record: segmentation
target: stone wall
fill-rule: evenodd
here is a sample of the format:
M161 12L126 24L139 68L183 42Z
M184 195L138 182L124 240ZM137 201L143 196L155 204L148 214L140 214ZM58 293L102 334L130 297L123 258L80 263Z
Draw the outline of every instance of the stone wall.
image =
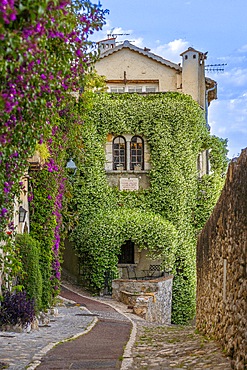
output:
M122 302L132 307L133 307L133 312L150 322L157 322L163 324L170 324L171 322L172 287L173 276L169 276L150 280L139 280L117 279L112 281L112 298Z
M198 240L197 253L197 275L198 279L197 290L197 329L219 341L228 355L232 357L232 368L240 370L247 369L247 246L247 147L237 159L233 159L229 166L225 186L218 202L212 214L201 233Z

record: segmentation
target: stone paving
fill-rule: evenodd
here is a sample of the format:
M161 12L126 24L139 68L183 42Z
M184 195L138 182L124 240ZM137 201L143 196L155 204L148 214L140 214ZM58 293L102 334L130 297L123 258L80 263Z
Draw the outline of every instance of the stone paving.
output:
M58 307L58 315L56 316L50 315L50 323L28 333L22 332L23 333L0 331L0 369L9 368L7 369L24 370L30 363L40 359L46 352L54 346L57 342L74 337L82 333L93 324L95 318L91 316L85 316L90 312L84 307L82 307L68 303L67 303ZM81 316L82 312L86 315Z
M123 357L123 363L122 370L170 370L187 369L200 370L204 369L211 370L228 370L232 369L230 359L224 355L223 351L217 343L197 333L194 326L179 326L173 325L167 326L154 323L150 323L133 314L131 310L125 305L106 296L98 299L109 304L129 318L133 324L136 332L131 338ZM70 288L80 293L81 289L71 285Z
M121 368L123 370L147 370L190 369L199 370L203 369L214 370L231 370L230 360L225 356L217 344L203 336L195 333L194 326L186 327L172 325L168 326L149 323L133 314L126 306L119 302L114 301L108 297L105 297L96 299L111 305L119 312L113 313L105 313L105 315L115 315L119 319L122 314L133 322L133 328L130 340L126 347ZM57 343L70 338L80 335L90 329L97 321L97 312L94 312L94 316L84 307L77 306L70 302L64 302L66 303L58 307L58 316L52 316L49 324L42 327L29 333L24 333L6 332L0 331L0 370L5 368L4 364L9 365L8 369L13 370L34 369L43 355ZM65 284L76 292L86 295L79 287ZM103 315L99 311L98 315Z
M130 370L146 370L191 369L198 370L202 369L219 370L231 370L230 360L225 356L220 348L214 341L210 340L204 336L195 333L195 328L192 326L161 326L149 324L147 327L144 323L139 323L137 333L136 341L132 349L132 354L133 360Z

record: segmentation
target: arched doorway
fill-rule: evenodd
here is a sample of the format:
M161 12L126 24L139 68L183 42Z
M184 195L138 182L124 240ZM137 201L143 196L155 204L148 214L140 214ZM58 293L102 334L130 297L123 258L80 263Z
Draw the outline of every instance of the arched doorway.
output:
M134 246L135 248L134 242L130 241L132 240L127 240L121 247L121 253L119 254L118 263L121 264L133 264L135 263L134 256Z

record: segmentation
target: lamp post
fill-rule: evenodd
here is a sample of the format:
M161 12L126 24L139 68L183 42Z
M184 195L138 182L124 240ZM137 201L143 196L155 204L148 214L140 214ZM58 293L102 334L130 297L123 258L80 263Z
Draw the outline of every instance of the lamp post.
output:
M27 212L27 210L25 210L21 205L19 208L19 223L23 223L25 220Z

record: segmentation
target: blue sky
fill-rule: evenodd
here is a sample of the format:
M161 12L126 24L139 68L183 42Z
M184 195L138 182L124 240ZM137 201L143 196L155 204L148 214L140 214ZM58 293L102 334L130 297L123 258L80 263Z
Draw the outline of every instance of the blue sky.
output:
M241 0L121 0L101 0L102 8L111 11L106 19L107 23L102 30L93 36L93 40L97 41L106 37L107 33L114 29L113 33L127 33L128 35L116 38L118 42L127 39L137 46L150 48L152 52L176 63L182 62L179 54L191 46L203 52L208 51L207 64L221 64L225 63L224 72L212 73L206 73L207 76L217 81L218 85L218 100L212 102L209 109L209 123L211 127L211 133L224 138L228 138L229 158L238 156L243 148L247 147L247 0Z

